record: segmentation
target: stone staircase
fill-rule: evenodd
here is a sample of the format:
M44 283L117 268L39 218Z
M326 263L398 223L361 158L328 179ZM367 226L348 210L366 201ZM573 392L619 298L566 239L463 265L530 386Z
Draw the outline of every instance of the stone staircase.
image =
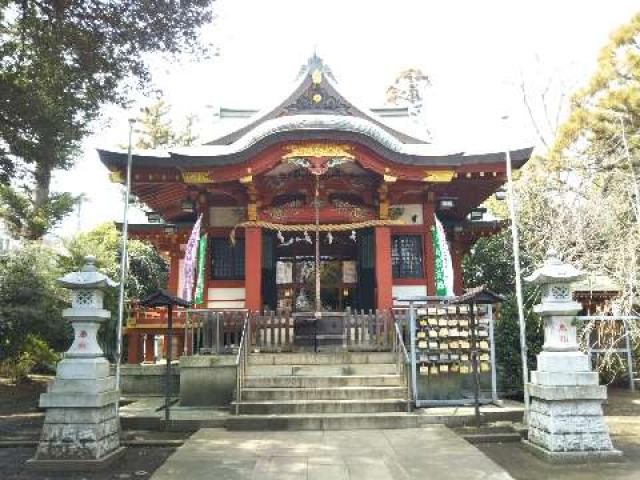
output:
M334 352L330 353L256 353L248 355L248 363L241 400L238 405L239 415L227 421L227 428L234 430L311 430L367 428L405 428L416 421L407 414L407 387L403 376L396 365L394 354L385 352ZM234 402L232 410L237 408Z

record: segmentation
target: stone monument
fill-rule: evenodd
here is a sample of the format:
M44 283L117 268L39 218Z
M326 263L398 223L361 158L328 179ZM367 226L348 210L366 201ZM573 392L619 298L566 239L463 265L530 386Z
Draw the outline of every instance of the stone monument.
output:
M115 377L110 375L110 366L97 341L97 333L101 324L111 316L110 312L102 308L104 290L118 285L96 269L94 257L88 256L82 271L70 273L57 280L61 285L71 290L71 308L64 310L63 315L70 320L74 331L74 342L57 366L56 378L40 398L40 407L47 409L42 433L34 459L28 460L28 468L46 470L86 470L100 468L110 463L124 453L124 448L120 446L118 410L119 393L115 385Z
M531 399L529 416L528 439L525 444L532 452L553 462L562 463L570 462L611 461L621 456L621 452L613 448L602 410L602 403L607 397L606 387L599 385L598 373L592 371L587 355L578 350L575 316L583 307L572 299L571 283L582 278L584 274L572 266L559 260L555 251L550 249L544 265L525 280L542 287L542 302L533 308L544 320L544 343L542 352L537 356L537 370L531 372L531 380L527 387Z

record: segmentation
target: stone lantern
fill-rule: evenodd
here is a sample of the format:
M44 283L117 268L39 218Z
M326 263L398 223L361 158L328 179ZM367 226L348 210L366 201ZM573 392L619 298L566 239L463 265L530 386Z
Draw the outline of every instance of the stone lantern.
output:
M40 396L40 405L46 412L42 435L34 458L27 463L30 468L39 469L81 470L99 468L118 458L125 450L120 446L118 410L119 392L115 387L115 377L110 374L110 365L97 341L97 333L101 324L111 317L111 313L103 308L103 297L105 289L114 287L118 284L96 270L95 257L87 256L82 271L70 273L57 280L61 285L71 290L71 308L65 309L62 315L69 319L74 331L73 343L57 366L56 377L46 392Z
M549 250L545 264L525 280L542 288L542 302L533 309L544 321L544 343L542 351L537 357L537 370L531 372L531 382L526 384L531 400L530 407L527 446L535 453L549 460L560 462L586 462L600 459L608 461L622 453L613 448L601 406L607 395L606 386L599 386L598 373L592 371L587 355L578 350L576 316L581 309L581 304L573 300L571 284L583 278L584 274L571 265L560 261L555 250Z

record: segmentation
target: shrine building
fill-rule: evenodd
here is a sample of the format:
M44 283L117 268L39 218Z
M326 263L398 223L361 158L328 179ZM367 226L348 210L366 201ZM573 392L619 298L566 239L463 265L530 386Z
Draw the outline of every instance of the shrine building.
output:
M323 311L392 310L395 298L410 295L438 295L438 264L443 262L435 241L436 217L442 225L453 274L453 294L463 294L461 261L477 239L501 229L501 223L483 219L482 201L501 190L506 181L505 152L439 152L424 134L413 132L416 126L406 107L368 109L357 105L343 93L329 67L314 55L302 69L289 95L273 107L258 111L220 109L220 124L230 126L220 137L198 146L172 148L165 152L136 150L133 155L131 192L150 209L148 224L129 225L130 237L150 241L170 262L169 290L179 295L184 281L181 275L185 245L197 218L202 215L202 232L208 239L203 309L263 311L268 310L313 310L316 246L320 264L320 305ZM142 351L150 351L153 336L162 335L166 326L160 317L139 313L132 316L127 325L129 363L143 361ZM100 159L110 171L112 181L125 182L127 152L99 150ZM513 168L521 168L533 153L531 147L510 151ZM184 345L178 320L176 354L182 353Z

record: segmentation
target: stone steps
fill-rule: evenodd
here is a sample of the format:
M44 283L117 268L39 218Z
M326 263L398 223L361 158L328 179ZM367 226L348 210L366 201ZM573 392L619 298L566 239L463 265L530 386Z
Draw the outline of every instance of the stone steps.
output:
M390 375L397 374L397 368L395 364L387 363L356 363L352 364L309 364L297 365L293 364L289 365L284 364L272 365L259 365L249 364L248 369L248 373L252 376L272 377L283 376L311 376L320 377L343 376Z
M353 414L263 415L242 415L229 418L224 426L229 430L261 431L294 430L345 430L368 429L389 429L416 428L427 424L440 422L431 422L419 415L396 412L387 412L383 413Z
M260 365L332 365L339 364L377 364L384 363L395 364L395 354L388 352L333 352L329 353L253 353L248 355L249 366Z
M320 388L316 387L304 388L284 388L280 387L274 388L247 388L242 391L242 400L247 402L260 401L288 401L311 400L348 400L399 399L406 395L406 388L401 386L368 386L364 387L358 386L342 386L340 387L328 387Z
M245 388L324 388L347 387L380 387L385 386L390 387L403 385L401 377L394 372L394 374L374 375L353 375L345 376L341 375L331 376L278 376L274 377L256 376L252 375L246 377L244 384ZM250 370L250 375L254 370Z
M339 414L366 413L397 412L406 411L406 401L401 398L383 398L385 399L365 400L358 399L338 400L317 400L267 401L242 401L239 405L239 413L242 415L276 415L299 414L320 414L324 413ZM232 407L235 408L235 401Z
M240 415L230 420L227 427L231 429L294 429L387 428L390 424L393 428L412 423L405 420L399 421L407 410L406 391L403 380L397 370L394 354L387 352L325 352L321 353L254 353L249 355L247 370L240 402L232 404L232 411L237 407Z

